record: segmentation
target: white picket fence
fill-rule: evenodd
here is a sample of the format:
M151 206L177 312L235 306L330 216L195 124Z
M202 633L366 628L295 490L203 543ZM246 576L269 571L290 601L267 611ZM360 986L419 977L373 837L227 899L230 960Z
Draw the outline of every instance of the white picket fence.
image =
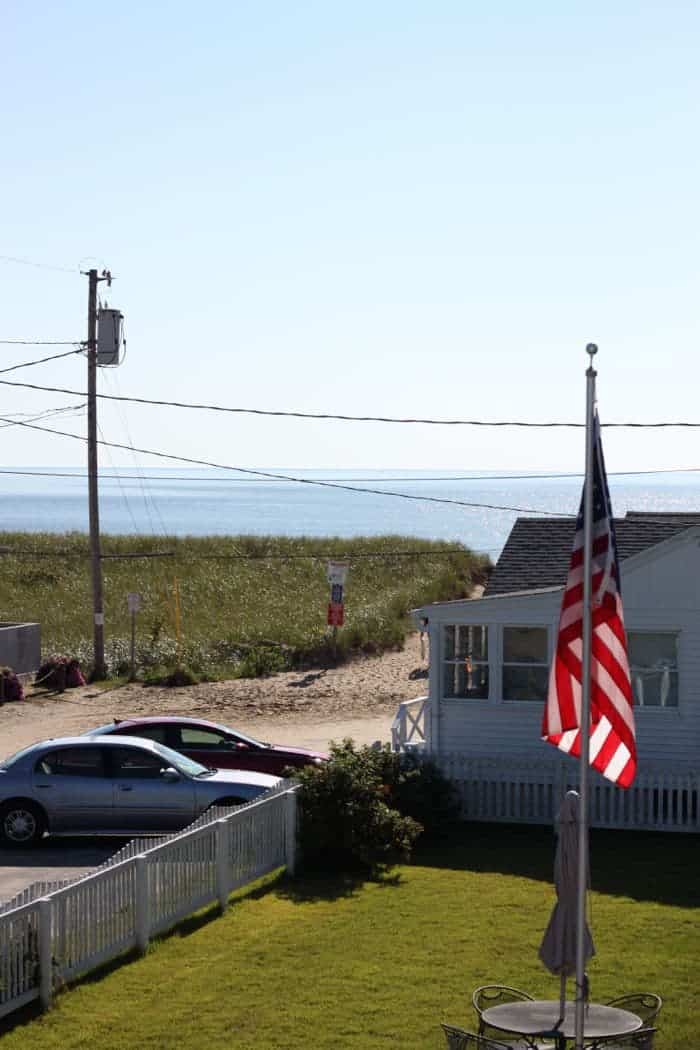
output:
M461 798L463 819L473 821L539 823L553 823L566 790L578 787L578 770L575 761L568 759L550 761L538 760L526 755L483 757L452 753L424 754L432 758L455 785ZM674 771L646 770L638 773L632 786L623 791L592 770L589 785L589 814L591 827L683 832L700 832L700 772L694 768Z
M216 899L224 910L231 892L284 865L291 874L295 868L297 787L290 786L247 805L206 815L185 831L135 853L139 839L92 874L0 913L0 1018L38 998L45 1009L50 1003L55 989L65 982L93 969L134 947L144 952L151 938Z

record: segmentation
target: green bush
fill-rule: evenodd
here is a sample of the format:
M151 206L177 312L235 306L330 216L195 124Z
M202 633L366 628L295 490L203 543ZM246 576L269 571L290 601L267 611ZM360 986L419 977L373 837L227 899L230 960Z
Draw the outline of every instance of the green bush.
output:
M434 761L424 758L417 752L392 752L388 744L374 751L375 760L383 783L387 786L387 803L406 816L411 817L423 826L425 835L433 840L445 837L460 819L461 808L458 794L453 784L441 771Z
M178 687L195 685L206 679L195 673L191 668L180 666L169 668L155 666L144 673L143 681L146 686Z
M236 678L252 678L266 676L288 669L289 663L284 653L279 647L267 646L255 646L245 653L236 665L235 674Z
M379 753L368 747L355 750L352 740L345 740L341 745L331 745L329 761L320 766L308 766L295 773L301 783L300 800L300 841L302 865L308 870L326 871L337 870L375 874L397 862L409 860L415 842L422 830L421 825L411 817L403 815L389 805L387 799L392 788L382 780L383 762L376 759Z

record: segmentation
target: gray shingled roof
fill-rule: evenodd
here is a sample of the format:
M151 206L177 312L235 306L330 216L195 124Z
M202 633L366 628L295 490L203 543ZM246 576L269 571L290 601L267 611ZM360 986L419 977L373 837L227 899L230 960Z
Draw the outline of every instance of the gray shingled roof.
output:
M563 585L566 581L575 528L575 519L517 518L485 590L485 596ZM618 554L620 562L658 544L691 527L700 525L700 514L628 512L625 518L615 520Z

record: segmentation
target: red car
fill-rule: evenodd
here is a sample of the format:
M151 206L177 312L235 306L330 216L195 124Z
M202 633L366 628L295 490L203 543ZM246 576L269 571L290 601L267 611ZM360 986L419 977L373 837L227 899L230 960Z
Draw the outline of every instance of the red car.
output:
M309 764L317 765L328 759L326 754L305 749L261 742L225 726L204 720L182 717L145 717L113 722L89 731L88 736L114 734L142 737L165 745L208 767L252 770L280 776L287 767L300 768Z

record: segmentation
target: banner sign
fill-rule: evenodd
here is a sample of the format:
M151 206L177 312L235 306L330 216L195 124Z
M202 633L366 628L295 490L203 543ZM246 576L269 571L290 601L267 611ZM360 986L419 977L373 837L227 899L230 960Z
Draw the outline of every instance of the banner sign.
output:
M331 601L328 606L328 615L327 622L329 626L338 627L343 626L344 620L344 605L341 603L336 603Z

